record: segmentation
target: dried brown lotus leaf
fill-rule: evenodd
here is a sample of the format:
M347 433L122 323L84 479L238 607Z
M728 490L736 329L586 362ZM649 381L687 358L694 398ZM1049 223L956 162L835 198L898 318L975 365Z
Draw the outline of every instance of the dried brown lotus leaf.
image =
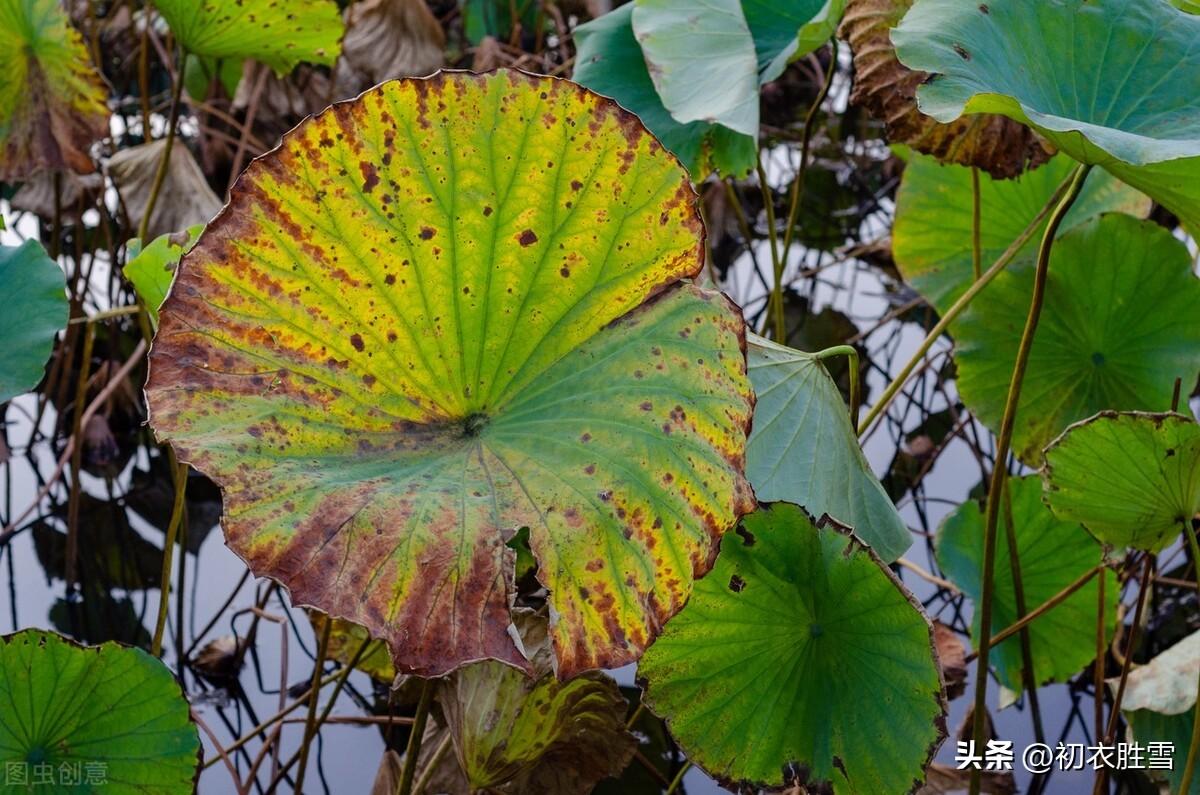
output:
M181 141L175 140L168 170L156 201L147 233L147 239L182 230L194 225L207 223L221 208L222 202L211 189L190 151ZM106 170L116 186L133 227L139 226L152 191L157 171L166 143L165 138L154 142L119 151L107 161Z
M839 31L839 37L849 42L852 50L855 76L850 102L867 108L872 115L884 122L889 140L894 143L903 143L945 162L977 167L1000 179L1015 177L1027 169L1044 163L1053 152L1050 146L1029 127L1002 116L986 114L964 116L948 124L938 122L918 109L916 99L917 88L929 78L927 73L908 69L898 60L889 35L911 5L911 0L849 0Z
M343 51L336 67L334 82L338 99L347 98L388 79L429 75L444 65L445 35L437 19L430 11L424 0L362 0L349 6L344 13L346 32L342 45Z

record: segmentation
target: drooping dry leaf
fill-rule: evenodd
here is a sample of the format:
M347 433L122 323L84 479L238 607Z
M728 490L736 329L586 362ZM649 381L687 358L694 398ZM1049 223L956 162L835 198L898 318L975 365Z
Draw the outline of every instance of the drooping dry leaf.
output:
M5 0L0 3L0 181L20 181L40 171L69 169L84 174L96 170L88 150L93 143L107 134L109 113L105 102L107 91L99 73L93 68L82 39L56 0Z
M189 150L182 142L176 139L165 178L156 202L147 235L148 239L185 229L196 224L206 224L221 208L221 202L209 186L202 171ZM107 160L106 171L115 184L134 228L139 225L151 194L160 160L166 145L165 138L120 151Z
M48 171L42 171L29 178L14 195L10 203L13 210L33 213L42 218L53 218L56 210L55 185L55 174ZM84 205L93 201L97 192L103 185L103 178L96 173L80 175L69 171L60 173L60 192L58 203L64 210L81 209Z
M943 161L981 168L996 178L1011 178L1047 160L1050 152L1040 137L1028 127L1001 116L985 114L966 116L945 125L921 113L916 104L916 89L929 77L926 73L908 69L898 60L890 39L890 33L911 6L911 0L849 0L838 36L848 41L852 49L855 74L850 101L864 106L885 124L889 141L906 144L921 152L932 155Z
M964 644L956 633L940 621L933 620L935 650L946 685L947 700L951 700L961 695L965 691L967 672Z
M393 795L397 792L402 773L403 765L402 757L395 750L387 749L383 755L372 786L371 795ZM424 742L421 749L424 750Z
M445 34L424 0L361 0L350 5L344 13L346 32L342 45L342 55L337 64L335 75L336 99L347 98L388 79L428 75L444 65Z
M1200 630L1190 635L1156 656L1147 664L1132 671L1129 675L1121 706L1124 711L1146 710L1169 715L1174 715L1186 712L1196 704L1198 689L1198 672L1200 668ZM1119 676L1105 681L1114 694L1118 688Z
M275 141L302 119L328 106L335 97L333 87L327 74L303 64L284 77L280 77L268 67L253 61L246 61L242 77L233 100L233 109L244 112L254 105L253 126L255 134L263 141Z

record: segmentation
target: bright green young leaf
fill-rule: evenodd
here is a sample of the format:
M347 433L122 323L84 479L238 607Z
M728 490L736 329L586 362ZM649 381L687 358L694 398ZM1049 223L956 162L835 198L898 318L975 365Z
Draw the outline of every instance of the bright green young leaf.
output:
M18 247L0 246L0 292L5 297L0 303L0 404L33 388L41 379L57 333L65 327L68 319L68 308L63 272L36 240L28 240Z
M1043 447L1072 423L1104 410L1164 410L1170 406L1175 378L1191 384L1200 368L1200 289L1187 248L1162 227L1117 213L1087 220L1059 238L1052 250L1044 305L1025 375L1013 438L1013 452L1028 465L1040 465ZM1028 264L1009 266L956 323L958 387L963 400L989 428L998 429L1031 294L1034 268Z
M845 9L846 0L741 0L741 6L754 41L758 59L759 83L766 83L778 78L789 62L806 55L824 44L832 37Z
M331 66L337 58L344 29L342 17L335 0L289 0L285 3L278 0L155 0L154 6L167 22L178 41L190 54L215 59L256 59L281 75L291 71L299 63L306 62Z
M1046 449L1045 498L1051 509L1060 517L1083 524L1101 541L1119 548L1130 546L1156 553L1177 538L1191 518L1200 511L1200 424L1179 414L1160 414L1103 412L1071 427ZM1194 370L1184 381L1194 379Z
M754 168L757 155L757 137L741 134L719 125L699 121L683 124L673 118L657 94L640 47L634 35L630 19L635 6L631 3L576 28L575 35L577 54L573 79L599 93L611 97L636 114L663 145L680 159L695 181L700 182L714 170L726 176L743 176Z
M466 666L438 684L438 700L450 731L460 767L471 792L559 795L588 795L600 780L620 773L631 760L637 742L625 727L626 702L614 680L595 671L561 683L553 674L546 633L546 620L526 611L515 616L523 647L534 663L535 679L505 664L489 661Z
M45 794L79 791L132 795L151 792L170 795L194 792L200 746L197 730L190 717L188 703L168 668L144 651L111 643L85 648L51 632L27 630L0 638L0 768L26 764L32 782L34 765L49 764L58 783L62 765L70 771L78 767L81 781L87 769L104 780L99 784L33 786L19 791Z
M906 66L936 75L917 91L922 111L945 123L966 114L997 113L1030 125L1061 150L1082 163L1096 164L1165 205L1193 229L1200 228L1200 19L1162 2L1128 2L1124 0L1059 0L1030 4L1021 0L993 0L984 4L954 0L918 0L892 34L898 56Z
M908 591L865 545L829 521L815 524L801 507L777 502L743 518L738 530L725 536L715 569L697 584L693 598L648 651L639 665L639 677L645 680L645 704L668 721L672 733L691 760L732 789L802 785L823 792L822 781L836 793L899 793L913 790L944 733L945 705L930 623Z
M973 279L972 243L974 202L971 171L968 167L939 164L935 158L913 152L909 158L897 195L892 241L894 261L907 282L943 314L970 285ZM1070 158L1059 154L1044 165L1027 171L1012 179L996 180L980 172L981 241L981 266L985 271L1026 228L1052 197L1057 187L1070 176L1075 164ZM1150 212L1150 199L1102 171L1093 172L1058 230L1060 235L1088 219L1105 212L1124 212L1143 219ZM1018 262L1031 260L1035 256L1044 223L1019 255Z
M228 205L186 257L161 312L146 391L156 432L224 488L226 541L258 572L288 586L294 601L354 621L389 643L399 671L436 675L485 657L527 667L509 634L513 552L504 542L525 525L556 622L552 629L560 676L632 662L690 595L693 579L709 569L720 537L753 503L742 469L752 396L745 370L743 320L726 298L685 282L702 268L701 224L686 173L628 111L565 80L501 72L481 76L457 73L384 84L301 125L243 176Z
M57 0L0 0L0 182L24 180L39 171L69 169L84 174L96 170L88 151L93 143L107 134L109 114L105 84L91 64L86 47Z
M837 387L818 357L753 336L748 349L749 374L756 393L753 428L746 449L746 474L761 500L791 500L817 515L825 513L852 527L856 535L871 546L884 562L894 561L911 546L911 534L867 463L850 423L849 412Z
M1019 619L1006 527L1009 517L1007 502L1011 499L1011 519L1016 538L1026 610L1039 606L1101 562L1102 550L1080 525L1057 519L1041 502L1041 488L1036 476L1008 479L1009 497L1001 503L994 574L993 604L991 626L996 633ZM1097 576L1060 604L1028 625L1035 682L1065 681L1095 658L1095 634L1099 581ZM981 597L984 515L974 500L965 502L945 519L938 531L936 547L937 561L944 574L978 606ZM1023 688L1021 638L1013 636L992 649L990 660L1001 684L1015 691ZM1111 577L1105 590L1105 612L1108 617L1115 611L1117 589ZM973 616L972 634L978 637L981 615ZM1112 627L1116 620L1108 620L1105 625Z
M158 325L158 311L170 288L179 260L196 243L204 225L194 225L185 232L160 236L143 249L137 239L130 243L129 259L123 269L123 274L133 285L149 313L154 327Z
M699 4L691 0L635 0L631 18L633 31L640 46L653 83L662 102L675 119L683 123L700 121L716 123L748 136L757 136L759 122L758 65L755 44L738 0L707 0Z

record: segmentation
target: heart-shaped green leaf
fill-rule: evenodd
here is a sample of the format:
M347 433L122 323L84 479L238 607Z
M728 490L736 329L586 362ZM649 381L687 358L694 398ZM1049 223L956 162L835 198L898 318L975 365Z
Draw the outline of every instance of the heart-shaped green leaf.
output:
M1176 539L1193 516L1200 512L1200 424L1179 414L1116 413L1107 411L1071 427L1046 449L1045 498L1051 509L1061 518L1081 523L1102 542L1121 548L1128 546L1157 552Z
M6 784L21 784L13 776L24 776L29 792L48 793L93 791L125 795L140 793L182 794L194 792L200 746L195 725L191 721L188 704L170 671L144 651L111 643L86 648L43 630L27 630L0 638L0 767L6 771Z
M945 123L967 114L998 113L1030 125L1058 148L1080 162L1099 165L1164 204L1194 230L1200 228L1200 22L1165 2L1128 2L1124 0L1056 0L1032 4L1018 0L993 0L979 4L957 0L917 0L892 35L897 54L906 66L936 75L918 90L920 110Z
M968 287L974 278L972 248L974 202L971 169L962 166L939 164L934 158L914 153L908 160L896 198L896 211L892 234L893 258L905 280L943 314ZM1055 193L1056 188L1070 176L1075 164L1070 158L1060 155L1039 167L1007 180L997 180L980 173L980 218L981 268L986 269L1017 239ZM1105 212L1122 212L1144 219L1152 206L1147 197L1104 172L1093 172L1059 228L1060 236L1085 220ZM1019 262L1033 259L1041 234L1040 229L1017 256Z
M697 585L691 602L667 627L639 664L639 676L646 680L645 703L667 720L673 734L692 761L733 789L803 784L811 791L894 793L911 792L944 734L945 705L941 677L934 658L932 627L915 600L873 553L849 533L827 521L816 525L799 506L777 502L743 518L737 532L726 535L715 569Z
M1026 611L1041 605L1101 562L1102 550L1079 524L1058 519L1042 504L1040 483L1035 476L1008 479L1009 494L1002 500L995 562L991 626L994 633L1016 622L1020 618L1005 526L1010 518L1007 504L1011 499L1011 520L1017 546ZM1095 577L1075 593L1027 626L1035 679L1038 685L1051 681L1065 681L1094 659L1099 577ZM976 501L965 502L944 520L937 534L936 556L943 573L978 605L982 596L982 572L984 515ZM1021 639L1014 635L991 649L990 661L1000 682L1009 689L1020 691L1024 685ZM1101 576L1110 577L1105 593L1106 627L1113 628L1118 589L1107 570ZM981 615L975 610L972 632L977 638Z
M746 449L746 473L760 500L792 500L815 514L826 513L853 528L856 535L871 546L884 562L894 561L911 546L911 535L862 453L839 390L817 356L782 346L762 338L752 337L748 350L749 373L756 395L753 429Z
M687 175L629 112L566 81L501 72L483 76L454 73L384 84L303 124L242 176L228 206L184 259L161 314L147 390L153 426L224 489L227 541L255 570L288 586L295 601L359 623L390 644L399 671L437 675L483 657L527 666L508 633L513 553L504 542L525 525L557 621L552 629L561 675L634 661L711 565L720 536L753 502L741 470L751 406L741 313L721 296L682 282L702 267L701 227Z
M1160 226L1117 213L1090 219L1057 239L1051 254L1044 306L1026 370L1013 437L1013 451L1021 460L1035 466L1041 463L1042 448L1070 424L1104 410L1165 410L1170 404L1176 377L1192 384L1200 365L1200 288L1186 247ZM998 429L1032 290L1034 267L1013 265L998 277L958 321L955 328L958 387L964 401L992 430Z
M107 92L103 81L92 66L81 35L75 30L57 0L0 0L0 182L22 180L44 169L90 173L96 169L87 149L108 132Z
M631 19L635 4L630 3L579 27L574 31L577 51L573 80L602 94L613 97L625 107L635 112L666 148L676 155L698 182L715 170L725 175L742 176L754 168L757 155L757 142L754 136L742 135L721 125L699 121L684 124L676 120L664 106L650 77L642 51L634 35Z
M344 26L337 4L330 0L163 0L155 0L154 6L167 22L179 42L189 53L208 58L254 59L265 64L282 76L301 62L332 65L338 57Z
M0 405L32 388L40 381L57 333L67 324L68 310L63 273L36 240L29 240L17 247L0 246L0 286L3 290L4 300L0 302Z

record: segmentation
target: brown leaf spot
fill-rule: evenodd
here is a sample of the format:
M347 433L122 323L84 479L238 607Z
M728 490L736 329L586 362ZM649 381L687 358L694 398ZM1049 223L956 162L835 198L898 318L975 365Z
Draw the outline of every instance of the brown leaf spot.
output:
M361 173L363 177L363 193L369 193L380 183L376 167L372 163L365 161L360 161L359 165Z
M538 238L532 229L525 229L518 237L518 241L522 247L527 247L537 242Z
M360 334L356 333L350 336L350 343L358 352L362 352L364 349L364 342L362 337Z
M743 578L736 574L733 574L729 582L729 588L736 593L739 593L744 590L746 584Z
M436 233L434 229L431 227L426 226L421 229L419 233L419 237L423 240L429 240L433 238Z

